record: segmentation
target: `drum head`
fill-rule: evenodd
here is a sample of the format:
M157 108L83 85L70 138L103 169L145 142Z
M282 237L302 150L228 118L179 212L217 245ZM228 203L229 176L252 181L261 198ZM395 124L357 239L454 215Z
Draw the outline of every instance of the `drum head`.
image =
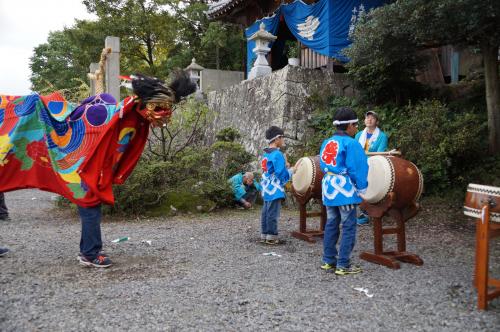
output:
M292 177L292 184L293 188L297 193L302 194L306 193L309 188L313 183L313 172L315 171L313 162L311 158L307 157L303 157L298 160L296 164L296 169Z
M394 169L390 160L383 156L373 156L368 158L369 169L368 174L368 187L363 200L373 204L383 200L388 193L393 189L394 183Z

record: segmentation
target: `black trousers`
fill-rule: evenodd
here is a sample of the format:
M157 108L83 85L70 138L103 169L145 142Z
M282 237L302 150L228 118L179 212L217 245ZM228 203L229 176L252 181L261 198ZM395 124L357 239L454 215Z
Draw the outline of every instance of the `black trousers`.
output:
M4 219L8 217L8 211L7 207L5 203L5 199L4 194L3 192L0 192L0 219Z

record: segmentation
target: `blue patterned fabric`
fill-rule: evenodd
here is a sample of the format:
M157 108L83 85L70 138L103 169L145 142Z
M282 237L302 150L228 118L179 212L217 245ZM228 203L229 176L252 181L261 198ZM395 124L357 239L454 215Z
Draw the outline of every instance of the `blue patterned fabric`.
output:
M354 204L359 204L363 200L359 197L359 193L364 193L368 185L367 181L368 171L368 162L364 151L359 143L354 139L342 132L338 132L323 142L320 152L320 166L324 174L322 182L322 188L323 204L326 206L338 206Z
M285 194L284 185L291 179L292 171L286 168L286 163L284 155L279 149L273 148L266 148L261 162L263 173L261 182L263 201L270 201L285 198Z

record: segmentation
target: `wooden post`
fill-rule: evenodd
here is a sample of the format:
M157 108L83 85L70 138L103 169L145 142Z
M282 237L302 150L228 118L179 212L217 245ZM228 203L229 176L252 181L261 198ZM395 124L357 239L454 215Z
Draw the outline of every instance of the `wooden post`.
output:
M476 279L477 285L478 307L481 310L486 310L488 302L488 278L489 244L489 205L484 205L482 212L483 216L478 221L477 225L476 250Z
M91 63L89 67L89 74L93 77L89 77L90 96L92 96L96 94L96 86L95 73L99 68L99 64L97 63Z
M459 56L459 52L457 52L454 48L451 55L451 83L458 83L459 79L459 63L460 65Z
M119 77L120 73L120 41L118 37L107 36L105 40L105 48L110 48L112 52L108 54L106 58L105 73L105 80L106 92L110 94L118 101L120 100L120 81Z

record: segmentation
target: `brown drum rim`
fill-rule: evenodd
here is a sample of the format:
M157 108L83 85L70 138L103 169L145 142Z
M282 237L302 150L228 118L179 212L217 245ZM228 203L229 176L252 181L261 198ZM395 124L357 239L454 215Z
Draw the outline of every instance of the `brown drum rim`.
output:
M420 170L414 163L410 161L410 164L414 166L418 173L418 177L419 181L418 188L417 192L415 196L414 202L417 202L420 198L423 191L424 186L423 175Z
M468 185L467 192L483 194L486 194L492 196L500 197L500 188L498 187L484 185L474 184L473 185L472 183Z

